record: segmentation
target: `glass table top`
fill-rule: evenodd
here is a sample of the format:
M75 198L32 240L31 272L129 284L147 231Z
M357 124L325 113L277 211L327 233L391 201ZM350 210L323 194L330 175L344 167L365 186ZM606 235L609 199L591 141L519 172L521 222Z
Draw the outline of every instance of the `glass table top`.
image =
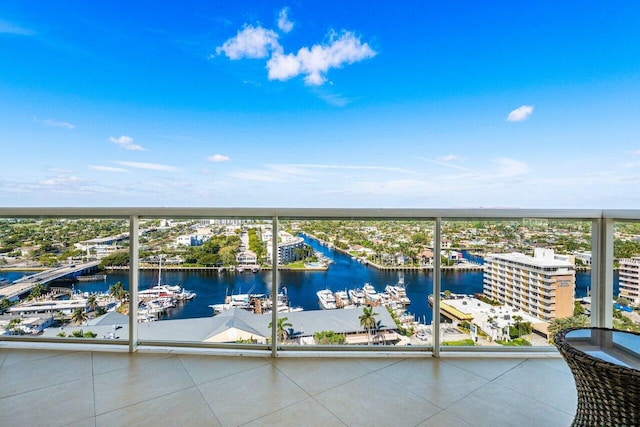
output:
M616 331L585 328L571 331L565 334L566 342L571 346L591 356L607 362L626 367L640 370L640 336L624 331Z

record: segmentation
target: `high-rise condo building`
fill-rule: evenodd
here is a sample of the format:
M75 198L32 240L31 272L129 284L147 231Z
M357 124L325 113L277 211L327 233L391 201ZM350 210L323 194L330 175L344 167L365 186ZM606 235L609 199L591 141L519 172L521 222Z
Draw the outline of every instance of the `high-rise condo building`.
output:
M575 288L575 261L572 255L556 255L552 249L535 248L533 257L520 253L490 254L485 257L484 288L484 294L490 298L519 309L531 315L546 321L556 318L568 317L573 315L573 307Z
M624 297L631 301L634 304L640 304L640 257L635 257L633 258L624 258L619 260L619 296Z

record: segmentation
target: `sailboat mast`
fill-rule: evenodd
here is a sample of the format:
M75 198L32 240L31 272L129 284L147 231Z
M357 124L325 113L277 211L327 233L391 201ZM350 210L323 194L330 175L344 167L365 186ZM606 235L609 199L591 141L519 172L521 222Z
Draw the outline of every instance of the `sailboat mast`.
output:
M159 259L159 269L158 282L158 286L161 285L162 281L161 276L162 260L162 256L160 256Z

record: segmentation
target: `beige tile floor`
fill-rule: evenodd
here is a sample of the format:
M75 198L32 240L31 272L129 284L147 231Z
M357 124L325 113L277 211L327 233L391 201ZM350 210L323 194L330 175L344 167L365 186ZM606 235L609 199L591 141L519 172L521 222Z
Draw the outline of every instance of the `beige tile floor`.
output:
M279 358L190 354L174 352L129 354L122 352L28 349L0 343L0 425L29 426L364 426L570 426L576 406L576 393L573 379L563 360L556 357L490 357L444 355L440 359L407 357Z

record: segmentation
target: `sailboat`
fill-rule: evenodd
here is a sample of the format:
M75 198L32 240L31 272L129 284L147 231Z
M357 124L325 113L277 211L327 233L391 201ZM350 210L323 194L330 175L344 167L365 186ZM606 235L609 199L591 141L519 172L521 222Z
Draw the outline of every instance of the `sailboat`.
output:
M162 284L162 257L159 258L159 266L158 281L156 285L148 289L139 291L138 294L140 298L160 298L164 297L173 298L179 301L191 300L196 296L196 292L189 291L182 288L179 284L171 285Z

